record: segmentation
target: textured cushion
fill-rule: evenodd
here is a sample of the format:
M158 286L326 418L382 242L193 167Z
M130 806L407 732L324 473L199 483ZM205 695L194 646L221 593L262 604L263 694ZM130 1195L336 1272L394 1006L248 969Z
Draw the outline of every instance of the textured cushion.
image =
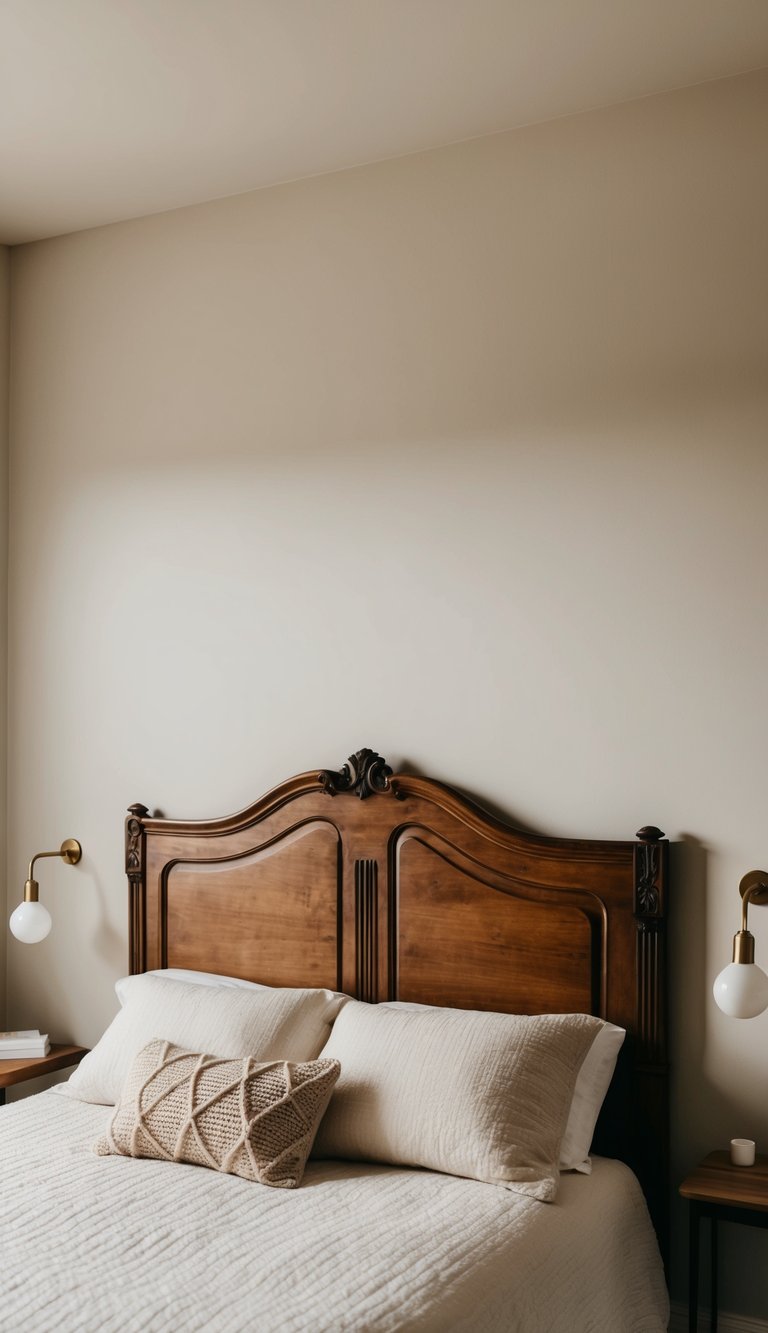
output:
M626 1035L624 1029L609 1023L603 1023L588 1051L577 1077L567 1123L560 1150L560 1170L572 1169L588 1174L592 1169L589 1153L597 1119L611 1081L620 1049Z
M147 1044L135 1058L105 1136L95 1146L95 1152L197 1164L275 1187L294 1188L300 1184L309 1150L339 1074L339 1062L327 1059L303 1063L280 1061L260 1063L249 1057L231 1061L191 1052L159 1039Z
M314 1060L320 1053L344 999L324 990L270 989L257 990L195 985L144 974L126 979L124 1005L91 1053L85 1057L63 1088L67 1095L90 1102L116 1105L133 1058L152 1039L159 1036L189 1050L206 1051L220 1057L235 1058L249 1055L260 1061L279 1059L294 1061Z
M613 1075L620 1049L626 1034L624 1029L601 1020L601 1024L589 1049L577 1076L566 1126L561 1145L559 1165L561 1170L576 1170L585 1174L591 1173L592 1167L589 1153L596 1123ZM410 1002L393 1001L385 1003L384 1007L403 1010L420 1011L436 1007Z
M559 1177L559 1151L578 1071L602 1021L587 1015L522 1016L446 1009L407 1011L349 1001L339 1014L322 1056L339 1059L343 1071L317 1139L315 1154L420 1166L498 1184L542 1200L555 1199Z

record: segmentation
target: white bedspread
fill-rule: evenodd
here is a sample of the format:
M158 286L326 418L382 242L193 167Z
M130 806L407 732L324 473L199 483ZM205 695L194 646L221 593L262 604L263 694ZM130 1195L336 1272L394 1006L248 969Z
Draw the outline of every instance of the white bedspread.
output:
M95 1156L90 1147L103 1128L110 1109L71 1101L49 1092L0 1109L0 1327L9 1333L74 1333L193 1333L252 1333L342 1333L346 1330L422 1330L440 1333L659 1333L667 1328L668 1304L658 1252L638 1184L621 1164L598 1159L592 1176L564 1175L557 1204L542 1204L496 1186L420 1171L342 1163L311 1162L302 1188L292 1191L272 1189L191 1166Z

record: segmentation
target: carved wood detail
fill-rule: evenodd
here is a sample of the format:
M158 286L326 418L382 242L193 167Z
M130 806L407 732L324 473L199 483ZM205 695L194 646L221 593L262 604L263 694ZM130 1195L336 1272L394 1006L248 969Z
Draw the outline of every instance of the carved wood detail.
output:
M129 924L130 954L129 965L132 975L146 968L144 943L146 933L144 926L145 901L144 888L145 840L142 820L148 813L148 807L136 802L128 808L128 816L125 822L125 864L129 885Z
M377 999L378 983L378 867L375 859L360 859L355 862L356 974L356 997L362 1001L372 1003Z
M369 748L364 748L349 757L348 761L339 771L323 770L317 775L323 788L329 795L334 796L342 792L353 791L362 800L374 794L388 791L392 770L383 758Z
M636 1016L633 1034L636 1048L634 1076L630 1084L633 1150L630 1164L643 1182L649 1206L657 1230L663 1257L667 1256L669 1219L668 1204L669 1147L666 973L666 928L668 860L668 845L661 830L655 826L645 826L638 831L633 860L634 890L634 914L636 930Z
M665 959L666 907L665 898L668 846L661 830L654 826L645 826L636 834L640 840L634 850L634 912L637 930L637 1027L642 1059L651 1066L666 1061L665 1020Z
M646 919L661 916L661 881L662 847L663 832L654 826L646 826L638 831L637 836L640 841L635 849L635 915L640 919Z

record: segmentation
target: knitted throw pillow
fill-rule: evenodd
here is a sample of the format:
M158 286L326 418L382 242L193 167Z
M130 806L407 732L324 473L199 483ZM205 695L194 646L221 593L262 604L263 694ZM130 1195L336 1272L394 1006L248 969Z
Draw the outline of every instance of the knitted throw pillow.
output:
M341 1069L337 1059L319 1059L303 1063L280 1061L261 1063L250 1057L226 1059L188 1051L157 1038L146 1045L134 1059L120 1099L103 1138L94 1146L99 1155L114 1154L196 1164L275 1187L294 1188L300 1184L308 1154Z

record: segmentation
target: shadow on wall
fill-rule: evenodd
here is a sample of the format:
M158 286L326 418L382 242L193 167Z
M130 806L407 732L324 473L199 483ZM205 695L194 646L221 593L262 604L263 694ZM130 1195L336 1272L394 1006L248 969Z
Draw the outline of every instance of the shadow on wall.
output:
M87 946L89 954L94 954L108 961L111 967L122 975L127 971L128 963L123 935L113 928L109 920L109 900L101 878L93 866L91 866L91 883L97 895L99 912L98 921ZM120 884L127 904L128 897L127 886L124 880Z
M700 1155L691 1141L685 1120L678 1110L683 1101L683 1089L691 1078L700 1081L705 1049L705 997L708 992L706 961L707 847L692 834L683 834L670 848L670 882L672 887L668 944L668 977L670 1016L671 1106L672 1141L671 1146L671 1273L677 1276L681 1290L672 1296L685 1296L682 1279L687 1270L687 1251L683 1252L684 1238L687 1234L685 1206L678 1193L678 1184Z

